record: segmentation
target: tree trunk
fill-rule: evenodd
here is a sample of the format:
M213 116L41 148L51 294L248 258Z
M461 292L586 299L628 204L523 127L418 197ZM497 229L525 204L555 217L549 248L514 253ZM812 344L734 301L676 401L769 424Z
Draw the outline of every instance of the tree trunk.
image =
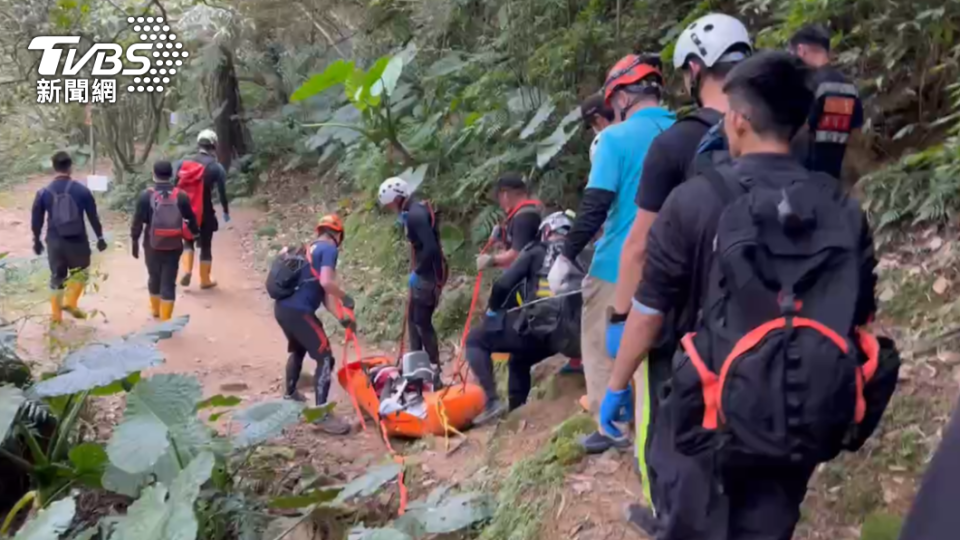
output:
M251 139L246 125L232 51L220 45L221 60L213 76L212 85L214 91L210 93L214 101L210 104L212 108L219 109L219 113L214 120L214 124L218 137L217 153L219 162L228 170L234 158L247 154L251 151L252 147Z

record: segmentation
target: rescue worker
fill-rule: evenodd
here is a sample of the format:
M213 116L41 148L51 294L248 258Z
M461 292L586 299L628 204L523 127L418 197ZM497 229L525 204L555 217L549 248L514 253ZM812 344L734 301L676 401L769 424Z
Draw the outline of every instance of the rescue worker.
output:
M543 207L542 202L530 198L529 190L520 173L508 172L499 177L495 189L495 196L500 207L506 216L505 221L494 229L491 239L497 244L505 246L506 250L493 254L482 253L475 259L478 272L490 267L507 268L514 262L523 248L537 238Z
M51 156L55 177L48 185L37 192L32 207L33 252L39 256L44 252L44 243L39 239L46 220L47 227L46 235L48 258L51 275L50 281L51 297L51 323L62 323L62 311L66 311L77 319L86 319L86 313L80 309L78 304L88 278L88 270L91 260L91 251L84 219L88 222L97 238L97 248L101 253L107 248L94 197L86 186L72 179L72 158L68 153L61 151Z
M815 95L815 100L808 119L806 129L802 129L794 141L793 151L809 169L828 173L837 179L841 178L842 167L850 136L863 126L864 112L857 87L839 71L830 66L831 41L829 32L822 25L812 24L801 28L789 41L789 50L815 70L811 82Z
M285 373L285 399L305 402L305 398L297 389L304 358L307 354L318 363L315 375L315 404L319 407L327 404L334 371L335 361L329 340L316 313L321 305L325 305L329 313L338 314L342 305L345 315L340 322L345 327L352 327L355 323L351 315L354 308L354 301L345 291L336 273L339 250L346 236L341 219L336 215L324 215L318 222L316 229L316 241L301 249L306 262L301 268L300 283L292 295L275 302L275 317L287 340L288 356ZM332 435L345 435L351 430L348 423L331 413L318 422L320 429Z
M171 319L175 304L178 267L183 250L184 226L195 236L201 234L187 194L173 186L173 168L170 162L162 160L154 163L153 172L154 186L145 190L139 195L131 227L131 246L133 258L140 259L140 237L146 227L146 232L143 236L143 249L148 275L148 287L151 315L162 320Z
M218 284L211 277L212 265L212 241L214 233L219 230L219 224L213 203L213 190L217 190L222 209L224 223L230 223L230 217L225 183L226 179L226 171L217 160L216 149L218 138L216 132L206 128L197 135L198 150L196 154L177 163L175 173L177 177L177 187L188 195L200 229L199 236L187 235L182 261L182 276L180 284L185 287L191 284L196 249L200 250L200 289L210 289Z
M467 338L465 356L473 372L484 390L486 398L485 410L474 420L474 425L481 425L504 415L508 409L499 399L492 358L492 352L509 352L509 411L525 404L531 388L531 370L534 365L560 351L555 344L559 336L546 335L535 326L538 312L550 317L561 311L559 302L574 301L579 305L579 298L560 298L548 300L554 307L541 302L528 308L522 307L532 302L552 297L546 277L562 247L563 239L572 226L572 220L563 212L555 212L547 217L539 227L539 240L527 244L513 263L494 284L489 299L485 318L480 326L471 330ZM507 310L506 307L512 305L511 298L516 293L520 294L522 301L521 307ZM579 325L579 309L567 309L567 315L573 314L573 324ZM553 332L570 332L569 325L558 325ZM549 326L556 321L542 321Z
M549 275L550 288L556 295L568 287L567 276L580 252L602 229L588 274L582 283L583 303L581 338L582 358L586 380L589 411L598 413L612 363L605 347L605 324L614 299L621 249L636 215L634 202L645 156L654 138L674 124L674 115L660 106L663 80L660 71L654 66L660 59L646 59L637 55L627 55L609 71L604 88L605 99L621 122L605 129L599 136L600 140L591 167L590 177L572 229L566 238L562 254L557 259ZM607 433L598 431L581 441L588 452L598 453L612 447L627 448L632 444L622 432Z
M599 140L598 136L604 129L614 124L615 115L613 111L606 103L601 92L590 96L583 101L580 106L581 118L587 128L591 129L594 134L590 147L589 156L592 162Z
M724 14L715 13L703 16L692 23L682 32L676 43L673 61L674 67L682 72L686 88L699 106L697 110L680 119L654 139L645 159L636 196L637 213L621 253L619 274L612 309L607 324L606 346L611 358L616 356L630 304L640 282L650 229L669 194L685 180L695 175L698 148L709 130L718 124L728 108L728 100L722 89L724 78L739 63L750 56L752 49L747 29L739 20ZM668 314L660 339L641 368L642 375L647 381L647 392L636 393L636 451L641 474L648 478L645 452L649 441L648 433L657 409L656 396L671 374L671 361L680 336L673 331L674 314ZM645 494L649 502L649 482L644 482Z
M438 337L432 321L433 314L436 309L447 278L447 264L442 249L436 216L428 202L416 199L407 181L395 176L384 181L379 188L378 200L381 207L397 212L412 250L411 272L408 277L408 285L410 289L408 313L409 343L411 351L424 350L435 368L435 389L442 385Z
M688 455L677 449L679 420L666 407L657 414L648 459L656 515L636 513L639 507L631 507L630 523L661 540L696 538L727 540L762 538L790 539L800 515L800 506L815 464L784 462L773 464L757 459L731 465L717 456L717 447L705 448L700 454ZM628 386L643 359L656 343L666 312L681 311L679 332L691 331L700 315L711 277L719 219L729 201L717 195L731 189L699 175L672 190L649 233L642 280L631 309L599 417L603 427L629 419L634 403ZM733 162L732 171L741 187L762 182L765 189L781 189L818 180L790 156L790 141L802 124L814 96L806 86L807 69L785 53L762 53L742 62L728 74L724 87L730 103L723 125ZM864 324L875 309L872 241L862 213L853 201L838 199L844 208L864 223L857 265L860 271L854 309L856 324ZM684 398L675 391L669 395L674 403ZM793 212L788 206L776 210Z

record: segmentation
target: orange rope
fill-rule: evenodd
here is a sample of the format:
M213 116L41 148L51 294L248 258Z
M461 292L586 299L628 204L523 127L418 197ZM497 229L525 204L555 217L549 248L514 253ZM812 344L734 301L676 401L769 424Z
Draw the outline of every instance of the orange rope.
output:
M366 431L366 424L356 396L352 390L352 370L348 361L349 343L352 341L354 345L356 356L356 362L359 363L362 357L360 346L355 334L351 328L346 328L345 333L343 359L347 382L347 390L360 423L362 430ZM344 307L340 301L337 301L337 316L342 321L347 314L355 323L356 319L352 311Z

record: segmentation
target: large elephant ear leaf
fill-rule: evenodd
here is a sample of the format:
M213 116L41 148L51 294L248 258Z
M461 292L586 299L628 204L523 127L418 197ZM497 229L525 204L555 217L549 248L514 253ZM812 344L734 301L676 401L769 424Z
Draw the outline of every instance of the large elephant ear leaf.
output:
M111 463L127 473L136 474L150 470L170 446L170 433L195 419L194 411L202 396L200 381L193 377L173 374L161 374L142 381L127 395L127 406L123 421L114 431L107 448Z
M284 428L297 422L304 407L302 404L288 400L273 400L252 405L234 414L233 420L240 424L241 430L234 439L234 443L237 448L243 448L266 441L281 434Z
M182 331L189 321L189 315L184 315L173 319L153 324L144 329L129 336L128 339L143 340L147 340L155 343L160 340L171 338L176 332Z
M40 511L36 517L22 527L15 536L13 540L58 540L60 536L70 525L75 515L76 505L72 496L52 503L48 508Z
M0 386L0 444L5 440L10 427L15 419L21 405L26 400L21 390L11 385Z

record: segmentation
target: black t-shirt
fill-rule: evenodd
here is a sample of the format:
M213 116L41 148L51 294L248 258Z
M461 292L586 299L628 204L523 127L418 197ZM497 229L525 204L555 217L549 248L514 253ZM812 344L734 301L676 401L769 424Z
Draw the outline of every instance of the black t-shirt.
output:
M534 207L520 209L510 220L508 227L509 248L519 252L528 244L536 239L542 219L539 210Z
M679 121L654 139L644 161L641 177L635 202L640 209L655 213L659 212L669 194L689 176L698 146L710 127L699 120L688 118ZM703 110L704 115L709 115L709 111ZM711 109L716 114L719 121L719 113Z
M807 129L799 132L792 145L792 153L811 170L822 171L839 179L849 136L851 132L862 127L864 114L857 88L840 72L830 67L822 67L814 73L811 82L816 98L808 120Z

